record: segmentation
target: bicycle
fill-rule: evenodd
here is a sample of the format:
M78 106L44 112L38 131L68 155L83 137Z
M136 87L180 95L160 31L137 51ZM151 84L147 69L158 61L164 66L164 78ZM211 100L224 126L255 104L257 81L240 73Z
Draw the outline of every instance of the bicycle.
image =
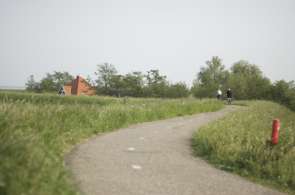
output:
M228 105L231 105L232 103L232 98L229 98L228 96L227 101Z

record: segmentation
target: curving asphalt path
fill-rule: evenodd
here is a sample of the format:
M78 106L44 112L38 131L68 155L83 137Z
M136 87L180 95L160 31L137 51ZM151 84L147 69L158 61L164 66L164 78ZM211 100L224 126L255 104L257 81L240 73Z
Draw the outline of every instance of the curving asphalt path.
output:
M66 157L66 164L73 173L74 180L78 185L82 193L86 195L245 195L253 194L262 195L277 195L281 193L254 183L248 181L238 176L217 169L211 166L201 159L197 158L192 155L191 142L192 135L199 127L219 118L236 109L232 106L217 112L206 113L195 115L133 125L115 132L109 133L92 138L86 142L79 145L70 153Z

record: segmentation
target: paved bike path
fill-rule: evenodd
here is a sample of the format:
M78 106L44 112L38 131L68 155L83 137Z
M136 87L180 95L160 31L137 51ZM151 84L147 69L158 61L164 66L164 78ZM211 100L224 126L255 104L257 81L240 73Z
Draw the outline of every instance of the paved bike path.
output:
M203 160L192 155L191 142L192 135L199 127L219 118L236 109L235 107L229 106L222 110L215 112L199 114L195 115L133 125L127 128L95 137L77 146L71 153L66 156L66 163L72 172L74 179L82 193L86 195L238 195L247 195L251 194L266 195L270 195L283 194L276 191L248 181L238 176L217 169L208 164Z

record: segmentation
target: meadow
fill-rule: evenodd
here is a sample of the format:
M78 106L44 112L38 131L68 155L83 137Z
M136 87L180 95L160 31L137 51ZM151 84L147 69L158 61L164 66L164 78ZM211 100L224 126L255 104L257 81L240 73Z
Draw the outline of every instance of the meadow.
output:
M42 195L63 194L68 195L79 194L71 180L71 175L64 165L64 155L72 149L74 145L94 135L110 131L136 123L144 122L197 113L215 111L223 107L223 103L215 100L177 99L155 99L95 97L60 97L55 95L45 94L38 94L15 92L0 92L0 185L0 195Z
M195 134L193 138L193 147L196 155L201 156L217 167L227 171L230 171L260 183L265 184L290 193L295 195L295 113L289 109L278 104L266 101L250 101L238 103L246 106L240 108L239 111L227 115L226 117L199 129ZM278 145L273 145L269 142L271 137L272 127L272 120L276 118L280 119L281 123L280 138Z

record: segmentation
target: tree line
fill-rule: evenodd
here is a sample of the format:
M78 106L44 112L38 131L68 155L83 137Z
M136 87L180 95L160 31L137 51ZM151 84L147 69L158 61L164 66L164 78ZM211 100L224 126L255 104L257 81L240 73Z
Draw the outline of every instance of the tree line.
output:
M88 76L86 80L95 87L98 95L105 95L121 97L125 96L136 97L148 97L173 98L188 97L190 93L190 90L187 85L183 82L170 83L167 79L167 76L163 75L156 69L149 70L145 74L141 72L137 71L126 74L119 74L117 70L114 65L107 63L97 65L97 70L95 73L96 77L94 80ZM55 71L51 74L47 73L45 77L38 82L35 80L33 75L30 76L26 84L26 88L28 91L41 92L57 92L63 85L72 81L75 78L67 72L59 72Z
M257 65L249 63L248 61L242 60L236 62L227 70L218 56L213 56L210 60L206 61L205 66L202 66L195 79L191 88L190 88L183 82L169 83L166 75L161 74L156 68L144 73L137 71L126 74L119 74L114 65L107 63L98 65L95 74L97 78L93 79L88 76L86 80L95 87L98 95L107 95L120 97L124 96L139 97L181 98L182 97L188 97L190 94L197 98L216 97L216 92L219 88L224 92L229 88L233 90L234 99L241 100L263 99L276 101L289 107L295 110L295 84L293 80L289 82L284 80L277 81L273 83L263 73ZM74 77L67 72L62 72L54 71L52 74L48 73L38 82L36 82L33 75L30 76L26 84L28 91L43 92L57 92L64 84L72 81Z
M148 97L163 97L172 98L187 97L190 91L186 84L182 82L172 83L167 82L167 76L160 74L159 70L151 70L144 74L138 71L129 73L125 75L119 74L116 69L112 64L105 63L98 66L97 73L96 71L97 78L95 81L98 94L102 94L106 95L117 96Z
M222 89L220 90L225 91L230 87L233 92L234 99L243 100L250 100L257 99L272 100L285 105L294 110L295 110L295 84L293 80L289 82L282 80L272 83L268 77L264 76L262 72L257 65L248 62L244 60L240 60L232 65L229 70L226 70L224 65L222 64L222 60L218 57L214 56L211 60L207 61L205 66L202 67L195 80L191 89L191 93L196 97L202 98L203 97L211 97L215 95L217 89Z

